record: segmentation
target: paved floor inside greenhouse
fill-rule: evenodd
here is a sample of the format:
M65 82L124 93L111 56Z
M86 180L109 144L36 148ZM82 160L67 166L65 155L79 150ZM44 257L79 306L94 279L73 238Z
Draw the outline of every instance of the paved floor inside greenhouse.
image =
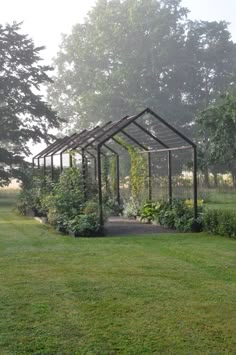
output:
M165 228L159 225L149 224L142 223L137 220L133 219L129 219L122 217L110 217L108 221L106 222L105 227L105 231L107 236L112 236L110 235L116 236L141 235L145 235L165 233L175 233L175 231L167 228Z

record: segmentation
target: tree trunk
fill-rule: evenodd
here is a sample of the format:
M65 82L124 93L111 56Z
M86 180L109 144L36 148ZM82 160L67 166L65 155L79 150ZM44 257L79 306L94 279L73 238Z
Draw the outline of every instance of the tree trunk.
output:
M236 171L234 170L232 171L231 172L233 184L233 188L234 186L236 189Z
M214 188L217 188L218 186L218 184L217 173L213 173L214 183Z
M210 188L209 173L208 169L206 168L204 171L204 186L208 188Z

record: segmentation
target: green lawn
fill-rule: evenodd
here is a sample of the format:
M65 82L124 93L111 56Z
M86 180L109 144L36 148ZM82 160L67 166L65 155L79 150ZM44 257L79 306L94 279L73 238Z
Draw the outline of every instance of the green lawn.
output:
M202 195L203 200L205 200L207 207L217 209L226 209L235 210L236 212L236 190L234 189L227 191L224 192L212 189L211 191L210 189L205 191L206 196ZM201 196L201 192L199 192L200 197Z
M206 203L207 208L214 209L233 210L233 211L235 210L236 212L236 203L215 203L211 202L213 203Z
M221 237L214 237L203 234L181 234L135 237L78 239L59 235L29 218L20 217L12 211L11 200L0 198L0 300L0 354L150 354L156 353L169 354L235 354L236 344L236 241Z

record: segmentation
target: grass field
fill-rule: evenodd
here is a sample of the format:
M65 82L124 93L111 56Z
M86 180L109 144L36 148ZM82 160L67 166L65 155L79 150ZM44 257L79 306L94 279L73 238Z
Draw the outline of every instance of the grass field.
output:
M235 189L231 189L223 191L218 190L214 189L210 189L203 191L199 190L199 195L202 196L203 200L205 200L207 207L217 209L226 209L235 210L236 212L236 191Z
M150 354L154 353L171 354L235 354L236 342L236 241L225 238L208 236L204 234L181 234L135 237L78 239L60 235L29 218L18 216L12 209L13 198L0 197L0 347L0 354Z

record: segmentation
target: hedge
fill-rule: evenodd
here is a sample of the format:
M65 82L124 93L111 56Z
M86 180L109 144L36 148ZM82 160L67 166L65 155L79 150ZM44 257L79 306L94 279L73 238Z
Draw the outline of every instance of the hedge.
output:
M209 210L205 211L203 221L203 225L204 231L209 232L207 233L218 235L225 236L233 238L236 238L236 212L231 210L211 209L207 209Z

